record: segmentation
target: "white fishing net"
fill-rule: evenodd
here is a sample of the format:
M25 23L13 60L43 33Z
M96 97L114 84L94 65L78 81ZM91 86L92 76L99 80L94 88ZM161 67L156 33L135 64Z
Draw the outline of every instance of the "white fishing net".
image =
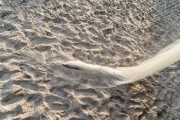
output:
M170 65L179 61L180 57L180 1L178 0L101 0L14 0L0 0L0 64L2 68L0 76L1 78L0 86L3 88L0 92L3 105L0 105L3 109L0 112L0 118L6 119L8 115L15 119L21 119L21 115L24 111L17 113L19 116L13 116L17 112L13 113L9 109L5 107L7 99L3 96L5 93L10 94L7 89L15 90L22 87L24 92L18 96L29 96L33 99L39 95L38 99L51 98L54 94L54 89L59 88L58 95L67 87L69 88L67 93L62 93L62 96L72 92L74 95L77 89L81 88L85 91L90 89L103 88L110 88L114 91L113 87L124 84L133 83L137 81L144 81L147 76L153 76L153 73L163 74L162 78L173 70L176 74L172 74L173 87L178 89L179 83L179 78L174 79L173 75L178 76L179 63L176 63L176 67ZM44 95L38 93L32 98L31 91L45 92L49 93ZM138 119L143 119L143 115L152 112L142 113L151 107L141 110L142 114ZM175 115L174 109L170 111L173 115L175 119L180 118ZM168 67L169 72L158 72ZM163 84L165 79L157 79ZM12 101L8 103L18 103L18 100ZM13 109L21 111L20 106ZM83 116L88 117L82 112L78 112ZM49 99L47 106L52 104ZM50 111L53 117L55 112ZM58 87L65 86L62 90ZM29 91L23 88L31 89ZM153 99L157 96L152 96ZM22 80L26 81L21 83ZM156 83L153 80L151 82Z

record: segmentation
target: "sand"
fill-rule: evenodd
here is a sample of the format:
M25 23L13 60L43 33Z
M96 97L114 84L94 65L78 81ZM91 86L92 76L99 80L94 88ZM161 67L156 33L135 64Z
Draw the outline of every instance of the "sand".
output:
M150 0L148 1L137 0L133 1L129 0L88 0L86 1L74 0L1 0L0 5L0 102L0 120L41 120L130 120L168 120L180 118L180 63L179 61L164 70L144 79L145 80L130 84L117 86L112 88L104 88L100 89L84 86L80 83L69 81L76 73L67 70L62 72L62 63L72 60L80 60L86 63L101 65L112 67L127 67L136 65L151 57L166 46L180 38L179 27L180 12L179 8L180 4L179 0L167 1L169 0L157 1ZM70 76L62 77L66 72ZM86 78L81 81L86 83Z

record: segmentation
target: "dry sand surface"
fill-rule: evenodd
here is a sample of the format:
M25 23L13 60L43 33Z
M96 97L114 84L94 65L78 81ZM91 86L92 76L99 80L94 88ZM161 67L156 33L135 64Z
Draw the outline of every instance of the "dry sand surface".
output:
M68 77L62 77L66 72L72 78L76 79L77 75L70 71L60 71L62 67L61 63L71 60L80 60L87 63L109 66L110 67L124 67L136 65L149 58L169 44L180 38L180 0L83 0L1 0L0 3L0 120L96 120L178 120L180 117L180 63L179 61L164 70L146 78L142 81L131 84L118 86L113 88L96 88L84 86L80 83L70 82Z

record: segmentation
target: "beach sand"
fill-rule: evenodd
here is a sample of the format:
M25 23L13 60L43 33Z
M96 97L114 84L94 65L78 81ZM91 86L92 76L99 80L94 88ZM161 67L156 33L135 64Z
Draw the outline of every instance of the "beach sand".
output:
M164 70L133 84L122 85L112 88L96 88L84 86L78 83L68 81L68 77L62 77L64 73L60 71L62 67L61 63L71 60L80 60L87 63L102 65L112 67L124 67L136 65L149 58L171 43L180 38L180 1L176 0L169 1L167 0L147 0L119 0L87 0L83 1L79 0L0 0L0 120L95 120L176 120L180 118L180 63L179 61ZM74 73L69 71L65 71L72 77Z

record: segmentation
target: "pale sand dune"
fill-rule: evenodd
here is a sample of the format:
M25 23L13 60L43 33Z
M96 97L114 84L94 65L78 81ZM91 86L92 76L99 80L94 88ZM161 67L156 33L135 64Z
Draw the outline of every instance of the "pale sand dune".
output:
M105 74L96 74L100 71L86 72L81 73L76 70L67 69L61 64L71 61L77 60L85 63L115 68L129 67L146 64L142 62L153 57L156 53L180 38L179 27L180 12L179 7L180 3L178 0L170 1L167 0L159 1L150 0L146 1L139 0L135 1L113 0L88 0L86 1L74 0L0 0L0 96L0 120L70 120L137 120L141 119L146 120L176 120L180 118L180 66L179 61L160 72L154 74L138 82L131 84L122 85L112 88L95 88L95 86L107 85L104 81L111 81L113 76ZM159 52L159 54L168 52L173 45L166 50ZM174 57L163 56L170 60ZM178 52L170 51L176 56ZM145 77L140 75L137 79Z

